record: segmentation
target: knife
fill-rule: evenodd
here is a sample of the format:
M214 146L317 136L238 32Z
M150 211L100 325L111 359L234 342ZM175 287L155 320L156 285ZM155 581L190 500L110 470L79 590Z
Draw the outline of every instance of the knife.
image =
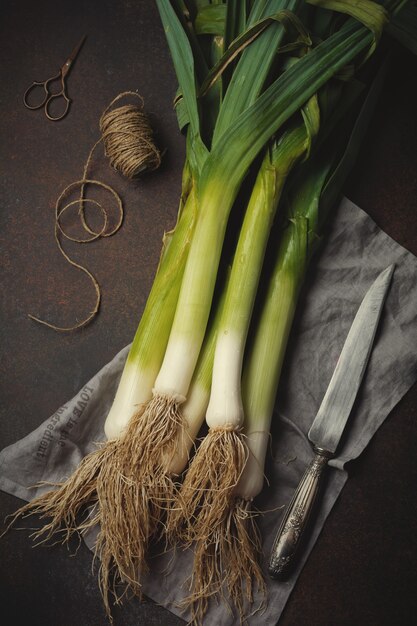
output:
M322 403L308 433L308 438L312 444L315 455L305 472L283 517L272 548L269 565L269 573L272 578L284 578L290 571L319 489L320 479L329 460L334 456L362 381L369 358L379 321L394 269L393 264L381 272L367 292L355 316Z

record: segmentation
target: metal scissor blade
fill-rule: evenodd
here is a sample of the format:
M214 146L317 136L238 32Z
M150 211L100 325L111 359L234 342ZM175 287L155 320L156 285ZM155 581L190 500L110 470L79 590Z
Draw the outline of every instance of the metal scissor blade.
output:
M368 362L382 309L394 269L394 265L390 265L378 276L366 294L357 312L344 345L334 372L318 412L308 434L310 441L318 447L334 454L337 447L350 413L363 377Z
M71 66L78 54L86 38L85 34L77 45L73 50L62 67L61 69L63 77L67 74Z
M74 60L77 56L86 38L86 35L84 35L81 39L68 58L68 61L74 61Z

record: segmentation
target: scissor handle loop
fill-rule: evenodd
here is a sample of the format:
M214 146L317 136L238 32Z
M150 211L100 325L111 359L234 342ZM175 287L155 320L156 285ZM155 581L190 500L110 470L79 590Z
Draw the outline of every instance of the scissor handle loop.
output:
M25 92L23 99L25 107L31 110L35 110L40 108L45 105L47 100L49 96L49 93L47 89L47 81L40 82L34 81ZM31 92L38 87L43 87L45 95L42 101L38 103L34 104L30 104L28 101L28 97Z
M35 110L44 107L45 114L48 119L52 121L57 121L65 117L68 112L71 100L67 97L64 77L61 70L58 74L44 81L34 81L26 91L23 98L24 104L28 109ZM64 111L58 116L54 116L51 114L49 109L51 101L57 98L62 98L65 100L66 104ZM28 97L31 91L42 86L45 94L41 102L34 104L30 104ZM61 91L54 93L50 93L49 84L59 79L61 80Z
M64 90L58 93L50 95L46 100L45 105L45 114L48 119L52 121L57 121L63 118L67 115L71 101L67 96ZM64 111L60 115L56 116L51 115L49 111L49 107L52 101L58 98L63 98L66 103Z

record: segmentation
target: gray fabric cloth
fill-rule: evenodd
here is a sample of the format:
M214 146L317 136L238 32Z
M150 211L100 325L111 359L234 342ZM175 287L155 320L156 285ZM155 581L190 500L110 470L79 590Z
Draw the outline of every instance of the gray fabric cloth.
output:
M256 502L257 508L268 512L259 518L266 563L284 505L288 503L312 453L306 434L323 397L355 313L365 293L379 272L390 264L395 262L396 268L364 381L336 458L332 460L326 485L312 531L295 571L285 584L267 579L269 599L265 613L256 613L247 620L250 625L268 626L277 622L300 572L347 478L345 464L359 455L395 405L417 379L417 259L380 230L364 212L344 198L338 210L326 243L309 274L292 331L276 406L272 434L272 453L267 462L266 473L270 482ZM104 439L103 425L114 395L128 351L127 346L81 389L79 393L29 435L0 453L0 489L25 500L34 498L41 490L29 488L38 481L60 481L71 474L85 454L95 449L95 443ZM183 582L190 572L191 558L190 550L152 556L150 573L144 585L145 593L175 613L181 614L176 606L185 593ZM232 625L237 622L224 605L212 603L205 621L208 625ZM91 536L86 540L92 546L95 537Z

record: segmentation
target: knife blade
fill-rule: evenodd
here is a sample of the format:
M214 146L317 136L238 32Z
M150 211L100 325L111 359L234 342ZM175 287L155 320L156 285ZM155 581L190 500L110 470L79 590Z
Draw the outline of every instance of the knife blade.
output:
M395 265L391 265L380 273L367 292L362 301L351 326L328 387L318 411L308 433L308 437L313 446L315 456L306 470L283 517L272 547L269 565L269 573L272 578L284 578L290 571L302 537L306 528L320 485L320 479L328 462L335 454L350 414L367 366L386 297Z

